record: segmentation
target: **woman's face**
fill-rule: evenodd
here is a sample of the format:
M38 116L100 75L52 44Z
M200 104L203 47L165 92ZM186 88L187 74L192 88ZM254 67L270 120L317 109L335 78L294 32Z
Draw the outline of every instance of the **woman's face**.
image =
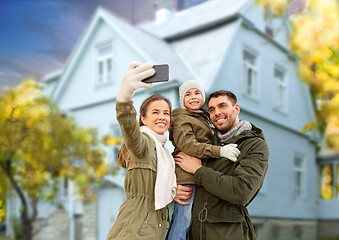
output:
M158 134L163 134L169 129L170 123L170 108L166 101L162 100L158 100L151 103L150 104L146 112L146 116L141 116L141 120L145 126L146 126Z

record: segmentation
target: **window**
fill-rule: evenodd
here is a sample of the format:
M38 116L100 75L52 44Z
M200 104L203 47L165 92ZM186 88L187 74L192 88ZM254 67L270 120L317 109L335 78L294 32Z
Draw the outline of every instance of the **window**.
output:
M97 76L98 80L97 80L99 84L110 82L112 81L112 73L113 65L112 67L113 61L113 49L111 44L105 44L97 48Z
M300 226L295 226L293 230L293 240L302 240L303 238L303 234L302 227Z
M287 103L286 90L287 86L286 85L285 72L279 68L275 68L274 71L274 77L277 85L276 104L277 109L281 110L282 111L286 111Z
M299 156L295 156L294 159L294 177L293 175L294 182L293 187L294 185L294 196L297 198L303 198L305 195L305 180L304 165L304 161L303 157Z
M257 58L255 54L247 50L244 50L243 53L244 68L245 84L245 94L250 97L255 98L259 97L258 96L258 91L257 72L257 65L256 67Z
M339 158L334 158L336 159L329 159L319 165L320 176L319 181L319 188L320 198L326 200L339 199Z
M272 226L272 227L270 231L270 235L269 239L272 240L279 240L280 233L280 229L279 225L276 225Z
M331 164L325 164L320 167L320 195L322 199L326 199L326 200L334 198L333 197L333 165Z
M111 133L114 138L122 139L122 133L119 124L116 123L111 125ZM119 143L115 144L112 148L112 156L111 160L113 164L117 163L117 156L119 151L121 147L121 143L119 140Z
M69 189L68 191L69 187L69 181L67 177L64 177L60 179L60 190L59 188L60 193L60 197L67 197L68 195Z

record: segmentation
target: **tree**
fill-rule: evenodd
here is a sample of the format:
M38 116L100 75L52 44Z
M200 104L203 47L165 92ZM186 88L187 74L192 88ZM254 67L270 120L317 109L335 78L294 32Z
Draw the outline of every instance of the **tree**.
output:
M94 183L98 183L107 172L108 168L104 160L105 152L98 147L99 142L90 128L83 128L76 126L75 121L61 112L55 104L42 93L42 88L36 81L28 80L14 88L0 93L0 174L7 178L8 186L12 188L19 198L21 203L20 217L22 232L25 240L32 240L33 228L32 224L38 214L37 205L38 201L53 199L58 190L58 182L62 177L66 177L75 183L79 194L86 200L92 200L96 195L91 187Z
M292 27L292 32L290 38L290 45L292 52L298 56L299 60L299 72L302 80L309 85L313 97L316 110L316 121L308 123L302 131L312 130L315 134L317 132L325 137L325 147L330 149L339 150L339 53L339 8L337 0L256 0L263 6L266 11L270 11L273 18L284 16L289 17Z
M4 176L2 175L0 175L0 181L2 184L0 186L0 226L3 221L5 217L6 213L6 206L5 202L6 190L6 180Z

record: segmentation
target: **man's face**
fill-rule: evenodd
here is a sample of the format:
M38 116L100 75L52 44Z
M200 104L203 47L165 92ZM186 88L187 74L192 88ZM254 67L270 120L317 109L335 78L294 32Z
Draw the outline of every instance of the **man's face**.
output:
M238 104L232 105L232 103L227 96L220 96L216 98L211 98L208 104L208 106L210 114L210 118L213 124L220 133L223 134L227 133L239 123L239 120L238 115L240 111L240 108Z

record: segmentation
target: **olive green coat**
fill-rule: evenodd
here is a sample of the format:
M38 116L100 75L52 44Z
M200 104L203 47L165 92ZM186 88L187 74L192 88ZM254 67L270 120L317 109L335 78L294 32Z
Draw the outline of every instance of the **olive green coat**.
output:
M246 207L256 195L261 187L267 170L269 153L268 148L261 130L252 125L252 130L245 131L222 144L217 140L216 144L224 145L231 143L236 143L241 153L236 162L226 161L222 158L216 159L208 159L205 166L203 166L197 170L194 176L197 185L195 199L193 204L192 217L192 221L190 233L190 239L204 239L213 240L217 239L234 240L252 240L256 239L255 232Z
M187 154L198 158L205 159L211 157L218 158L220 155L220 146L212 145L211 143L213 139L213 132L208 122L208 118L205 112L199 113L192 113L185 109L178 109L180 108L172 110L172 125L170 129L170 139L175 148L173 154L174 156L181 151ZM175 169L177 180L177 184L194 184L194 176L181 169L177 164Z
M154 190L157 171L157 158L155 148L155 144L152 138L146 134L140 132L140 128L136 118L136 113L132 102L120 103L117 102L116 106L117 114L117 119L119 122L127 149L127 156L126 167L127 171L124 184L126 196L126 200L120 207L118 216L106 239L113 240L124 239L128 240L135 239L148 239L152 240L157 239L163 239L166 231L166 208L155 211L155 207Z

